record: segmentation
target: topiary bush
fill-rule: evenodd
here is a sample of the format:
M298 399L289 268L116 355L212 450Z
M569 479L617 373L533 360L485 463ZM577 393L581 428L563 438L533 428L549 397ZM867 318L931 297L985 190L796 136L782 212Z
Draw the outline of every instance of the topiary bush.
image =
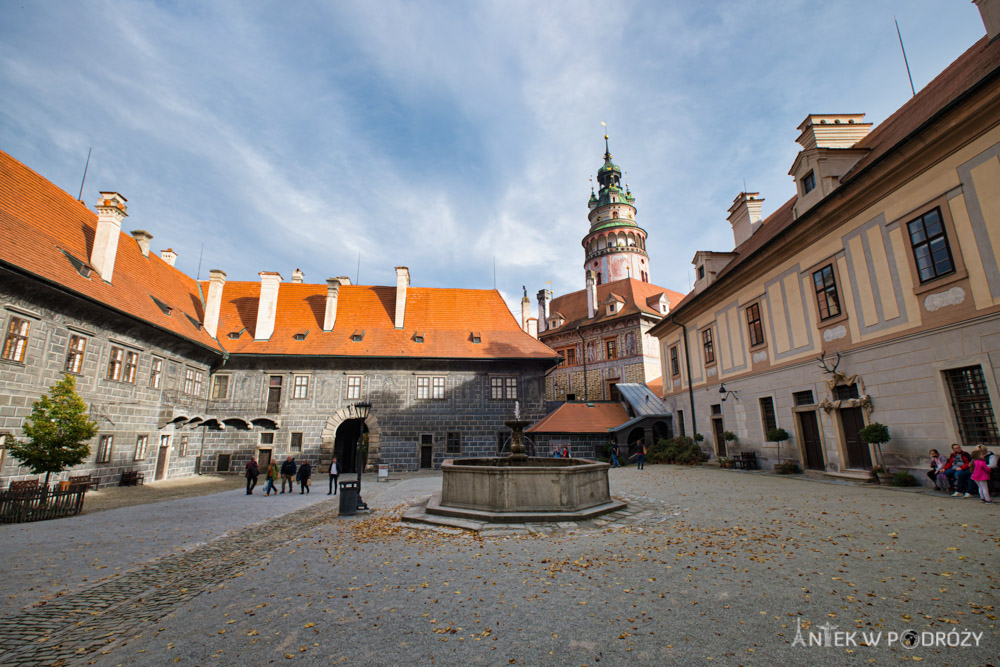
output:
M650 448L647 458L651 463L667 463L683 465L695 465L707 459L693 439L685 436L680 436L668 439L661 438Z

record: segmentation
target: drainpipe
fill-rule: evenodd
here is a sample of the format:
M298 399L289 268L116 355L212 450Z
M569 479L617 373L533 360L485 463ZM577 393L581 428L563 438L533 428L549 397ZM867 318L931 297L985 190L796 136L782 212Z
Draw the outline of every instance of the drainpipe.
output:
M581 340L581 358L583 362L584 382L584 397L585 403L589 401L588 381L586 355L586 345L584 337L578 325L576 331Z
M689 349L689 342L687 328L683 323L678 322L674 319L674 315L670 314L669 319L672 324L681 326L684 340L684 352L687 374L688 388L690 404L693 435L697 433L697 425L693 387Z

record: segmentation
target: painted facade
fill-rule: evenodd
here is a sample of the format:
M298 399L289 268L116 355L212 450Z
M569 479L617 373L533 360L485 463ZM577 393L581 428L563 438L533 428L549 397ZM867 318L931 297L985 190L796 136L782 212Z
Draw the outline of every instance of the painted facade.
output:
M799 193L761 222L758 193L740 193L730 211L736 245L731 252L696 254L696 287L653 332L660 340L664 396L688 435L695 431L706 435L705 447L718 456L726 453L718 434L727 429L738 434L737 450L755 450L768 466L779 460L777 444L765 441L766 428L783 427L792 437L782 444L780 459L798 461L805 470L858 477L877 463L877 452L858 438L857 431L871 421L888 424L893 441L883 447L884 463L892 470L910 470L923 482L929 448L945 451L952 442L998 446L996 375L1000 361L1000 43L984 38L878 127L873 128L857 115L810 115L799 128L802 149L791 170Z

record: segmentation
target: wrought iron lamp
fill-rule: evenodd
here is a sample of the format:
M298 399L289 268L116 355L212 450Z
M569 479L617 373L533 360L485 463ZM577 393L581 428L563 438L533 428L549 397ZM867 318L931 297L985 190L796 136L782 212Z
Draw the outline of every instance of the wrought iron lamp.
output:
M357 470L357 509L369 509L367 505L363 501L361 495L361 480L363 464L361 458L361 445L364 434L365 426L365 422L371 411L372 405L369 401L363 401L348 406L348 411L352 418L361 420L356 447L355 462L355 466Z
M731 395L735 400L739 400L737 394L737 390L727 390L725 387L724 383L720 384L719 393L722 397L720 401L725 402Z

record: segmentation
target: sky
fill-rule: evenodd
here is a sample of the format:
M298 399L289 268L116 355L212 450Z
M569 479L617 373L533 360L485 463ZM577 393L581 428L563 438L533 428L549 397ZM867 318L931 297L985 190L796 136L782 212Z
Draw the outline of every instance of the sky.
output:
M877 125L912 96L893 18L898 21L917 91L986 33L977 8L967 0L687 1L628 2L470 0L333 2L239 0L202 2L3 0L0 8L0 148L70 193L78 195L89 149L92 153L82 197L92 209L101 190L118 191L129 200L124 230L145 229L154 235L153 249L174 248L179 269L193 276L222 268L231 280L257 280L259 271L279 271L286 281L300 267L309 283L344 274L364 284L394 285L396 266L408 266L414 286L499 289L518 315L522 285L531 297L544 287L558 295L584 288L582 237L586 234L590 181L603 162L605 121L612 153L636 199L637 221L646 231L652 283L687 293L695 251L733 249L727 209L742 190L761 193L766 217L795 193L789 170L797 152L797 126L810 113L862 113Z

